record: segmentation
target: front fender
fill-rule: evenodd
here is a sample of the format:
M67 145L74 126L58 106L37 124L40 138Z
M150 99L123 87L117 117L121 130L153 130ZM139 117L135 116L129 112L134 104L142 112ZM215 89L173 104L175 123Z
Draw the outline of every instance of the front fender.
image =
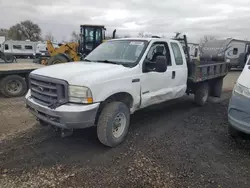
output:
M131 95L133 99L133 108L137 108L140 103L141 98L140 91L140 82L136 83L128 82L128 81L123 83L119 82L113 83L100 85L93 88L91 88L92 94L93 94L93 98L95 102L102 102L104 101L111 96L118 93L127 93ZM100 88L103 88L101 91Z

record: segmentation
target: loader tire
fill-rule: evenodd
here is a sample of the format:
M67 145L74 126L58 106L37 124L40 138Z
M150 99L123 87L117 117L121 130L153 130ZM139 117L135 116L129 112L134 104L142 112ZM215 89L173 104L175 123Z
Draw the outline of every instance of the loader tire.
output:
M243 69L246 63L247 59L247 53L241 53L239 56L239 67Z
M195 103L199 106L203 106L205 105L207 101L209 96L210 88L208 83L205 83L201 84L198 88L195 93Z
M51 65L63 63L69 62L67 58L61 55L55 55L57 56L53 56L48 59L47 65Z
M27 84L24 79L20 76L16 75L11 75L3 78L0 82L0 90L2 94L6 97L17 97L22 96L27 92L27 88L28 88Z
M97 125L97 135L100 142L106 146L110 147L114 147L122 143L127 135L129 127L130 121L130 112L129 107L125 104L121 102L118 102L114 101L116 102L111 102L106 104L100 114Z

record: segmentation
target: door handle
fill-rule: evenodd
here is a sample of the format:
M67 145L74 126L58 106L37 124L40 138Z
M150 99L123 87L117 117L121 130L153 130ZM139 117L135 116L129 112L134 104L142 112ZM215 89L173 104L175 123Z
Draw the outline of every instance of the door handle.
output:
M172 71L172 79L175 79L176 72L174 71Z

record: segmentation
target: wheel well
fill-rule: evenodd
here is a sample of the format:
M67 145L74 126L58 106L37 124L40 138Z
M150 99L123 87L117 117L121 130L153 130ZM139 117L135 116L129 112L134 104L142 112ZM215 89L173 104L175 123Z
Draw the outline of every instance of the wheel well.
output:
M122 93L117 93L112 95L106 99L103 103L105 104L113 101L119 101L124 103L130 108L132 107L133 103L133 98L130 94L125 92L120 92Z
M130 93L123 92L119 92L121 93L117 93L110 96L105 100L102 102L101 103L96 116L96 124L97 122L97 121L102 110L106 104L111 102L116 101L117 101L125 103L130 109L133 105L133 99L132 95L128 94Z

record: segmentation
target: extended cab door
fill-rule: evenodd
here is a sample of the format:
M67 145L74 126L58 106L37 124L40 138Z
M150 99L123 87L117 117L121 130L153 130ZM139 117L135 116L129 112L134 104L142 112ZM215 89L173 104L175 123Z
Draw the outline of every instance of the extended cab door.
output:
M176 41L172 40L174 41L170 41L170 50L172 59L173 69L172 71L174 72L174 79L171 80L175 95L175 99L176 98L182 97L185 94L187 86L187 82L188 72L187 64L185 56L185 54L180 43Z
M157 41L152 43L142 64L141 90L141 108L166 101L171 99L176 98L177 90L175 90L177 82L175 80L177 76L177 70L173 60L174 60L173 54L170 50L169 46L169 42L165 41ZM167 70L164 72L155 72L156 58L157 56L161 56L164 55L168 62Z

